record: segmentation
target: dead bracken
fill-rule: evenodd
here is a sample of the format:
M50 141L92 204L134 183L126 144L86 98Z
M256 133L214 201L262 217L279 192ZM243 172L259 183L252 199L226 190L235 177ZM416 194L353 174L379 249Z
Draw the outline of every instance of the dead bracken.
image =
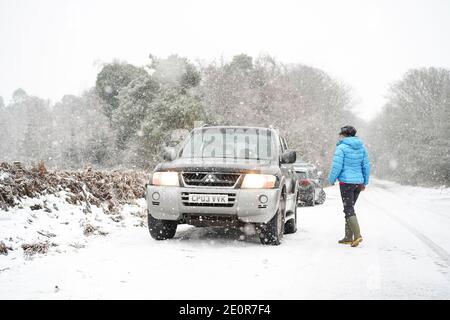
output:
M12 251L12 248L11 247L7 247L3 241L0 241L0 255L8 255L8 250Z
M88 223L84 225L84 229L83 234L86 236L88 236L96 234L104 236L108 234L109 233L101 230L100 230L98 226L95 226L91 224Z
M40 254L44 254L47 253L50 246L50 244L47 240L47 242L39 242L28 244L22 244L22 246L21 246L24 251L24 255L27 256L32 256L38 253Z
M106 214L117 214L121 205L128 203L145 196L146 173L142 171L129 171L117 170L111 171L95 170L91 168L73 171L67 170L49 170L42 161L37 166L27 167L16 161L12 164L4 162L0 164L0 171L6 174L0 185L0 208L6 210L11 207L20 205L20 200L26 198L35 198L48 194L58 195L62 190L66 192L65 200L70 204L79 205L84 205L86 213L90 212L90 205L102 206ZM39 204L33 204L30 209L38 210L47 206Z
M147 215L145 211L143 210L139 210L141 211L136 211L130 212L131 215L142 219L146 219L147 217Z
M83 233L86 237L87 236L94 234L94 232L98 230L98 227L94 226L90 224L86 224L84 227L84 229Z
M86 245L75 242L75 243L70 244L68 245L77 249L81 249L86 247Z

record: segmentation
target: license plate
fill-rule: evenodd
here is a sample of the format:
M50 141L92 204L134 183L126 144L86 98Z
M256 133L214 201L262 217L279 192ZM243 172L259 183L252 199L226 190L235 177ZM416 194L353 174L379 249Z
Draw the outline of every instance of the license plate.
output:
M189 194L189 202L192 203L228 203L228 195L208 194Z

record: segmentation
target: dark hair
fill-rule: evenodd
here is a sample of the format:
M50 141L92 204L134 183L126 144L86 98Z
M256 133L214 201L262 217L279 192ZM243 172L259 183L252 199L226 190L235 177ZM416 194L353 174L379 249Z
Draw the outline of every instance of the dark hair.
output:
M353 136L351 137L355 136L357 131L353 126L348 125L343 127L342 127L340 132L339 134L344 136L346 137Z

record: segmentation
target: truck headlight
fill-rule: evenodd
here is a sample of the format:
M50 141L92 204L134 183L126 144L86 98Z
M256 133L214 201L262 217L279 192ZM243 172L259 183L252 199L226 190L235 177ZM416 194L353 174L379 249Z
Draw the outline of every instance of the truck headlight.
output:
M261 174L246 174L242 184L241 188L252 189L271 189L275 187L276 178L277 177L273 175Z
M152 185L159 186L179 186L178 172L155 172L152 177Z

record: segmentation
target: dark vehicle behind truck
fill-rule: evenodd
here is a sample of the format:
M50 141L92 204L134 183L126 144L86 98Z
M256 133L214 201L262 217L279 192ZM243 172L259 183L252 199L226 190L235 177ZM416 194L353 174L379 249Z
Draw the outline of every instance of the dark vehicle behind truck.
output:
M323 174L321 171L317 171L316 167L314 165L307 163L295 163L293 167L298 180L298 202L301 204L305 204L308 206L313 206L316 204L324 204L326 197L325 191L323 189Z

